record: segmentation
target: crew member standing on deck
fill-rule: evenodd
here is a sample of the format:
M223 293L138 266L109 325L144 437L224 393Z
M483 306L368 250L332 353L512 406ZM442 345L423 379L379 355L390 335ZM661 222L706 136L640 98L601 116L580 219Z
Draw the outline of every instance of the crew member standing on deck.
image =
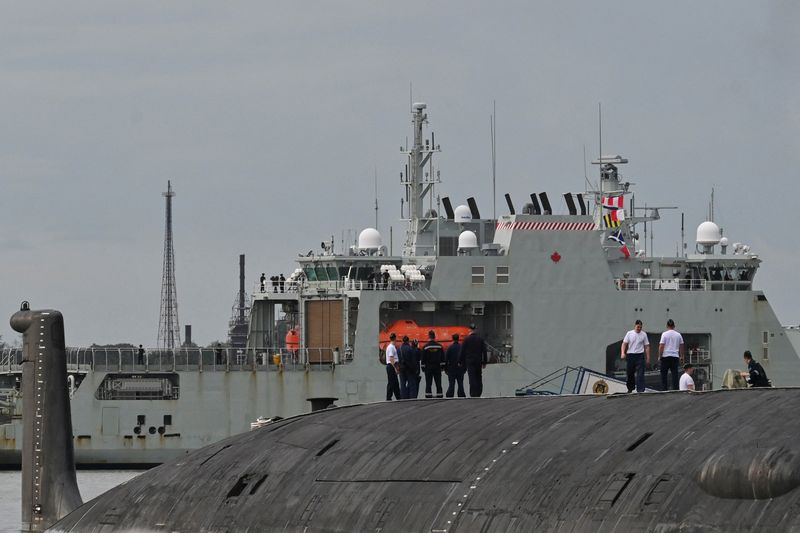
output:
M679 390L685 391L690 390L695 390L695 384L692 376L694 368L692 364L685 364L684 367L684 372L681 377L679 383Z
M471 332L464 340L461 347L460 358L461 367L466 369L469 380L470 397L480 397L483 391L482 374L482 369L484 369L488 360L487 353L486 344L483 338L478 335L475 324L470 325Z
M399 371L397 350L395 344L396 337L395 333L391 333L389 337L389 342L386 347L386 363L387 381L386 400L391 402L393 394L396 400L400 400L401 396L398 375Z
M461 364L460 359L461 344L459 342L459 334L452 334L453 343L448 348L446 352L446 371L448 378L448 388L445 395L448 399L454 397L456 385L458 389L457 396L463 398L465 395L463 382L464 372L464 368Z
M429 340L425 345L422 351L422 369L425 374L426 381L425 392L425 398L433 398L432 386L435 382L436 392L436 398L443 398L441 378L441 372L444 365L444 349L435 339L435 332L431 329L428 333Z
M418 391L419 360L417 356L417 351L409 342L408 336L403 336L399 354L400 382L401 399L412 399L417 397Z
M634 388L639 392L644 392L645 388L645 365L649 364L650 354L649 340L646 333L642 331L643 324L641 320L637 319L633 330L628 331L623 340L621 348L621 359L626 360L627 382L628 393L633 392Z
M683 363L684 359L684 341L682 335L674 329L676 325L671 318L667 322L667 330L662 333L659 344L660 365L660 369L662 385L662 390L669 390L667 376L668 372L672 372L672 390L679 390L679 363Z
M750 350L744 352L743 358L748 367L748 371L744 372L740 374L747 379L751 387L770 387L771 384L762 365L753 359Z

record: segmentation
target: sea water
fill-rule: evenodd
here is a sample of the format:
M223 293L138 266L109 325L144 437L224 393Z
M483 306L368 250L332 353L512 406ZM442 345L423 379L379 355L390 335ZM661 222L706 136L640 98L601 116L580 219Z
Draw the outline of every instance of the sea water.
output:
M0 471L0 533L18 533L21 526L21 471ZM77 479L83 501L88 501L114 487L144 472L144 470L78 470Z

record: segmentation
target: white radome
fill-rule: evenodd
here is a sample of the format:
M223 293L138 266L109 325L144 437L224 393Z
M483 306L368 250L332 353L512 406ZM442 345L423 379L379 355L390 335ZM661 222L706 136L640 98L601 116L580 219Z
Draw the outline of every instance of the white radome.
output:
M469 207L465 205L460 205L455 208L454 213L454 221L458 223L468 222L472 221L472 216L471 211Z
M476 235L474 232L468 230L463 232L459 235L458 242L458 249L473 249L478 247L478 243Z
M714 245L720 242L721 238L722 238L721 231L718 225L710 221L705 221L698 226L696 236L696 242L701 245Z
M381 247L382 243L382 239L380 234L375 228L367 228L360 232L358 239L358 248L362 250L377 249Z

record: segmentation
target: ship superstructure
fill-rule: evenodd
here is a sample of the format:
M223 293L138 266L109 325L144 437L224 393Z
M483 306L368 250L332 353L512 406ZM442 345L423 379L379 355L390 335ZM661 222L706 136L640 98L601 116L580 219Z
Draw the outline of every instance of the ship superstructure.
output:
M776 385L800 384L800 358L763 293L752 286L761 261L746 245L730 242L711 219L698 226L695 250L670 257L651 257L640 248L645 225L659 220L659 209L638 207L621 170L628 160L616 155L597 158L600 180L595 190L563 194L564 205L554 209L547 192L534 192L518 212L508 194L508 214L483 219L475 199L436 195L443 185L433 158L442 152L432 133L427 137L427 106L420 102L412 106L413 144L403 149L406 161L401 180L406 192L402 208L408 223L401 254L394 256L375 227L362 230L356 243L335 252L332 241L324 241L319 251L301 255L287 280L254 285L251 295L245 345L147 350L141 360L135 350L70 350L73 424L77 462L155 463L245 430L259 417L286 416L309 411L312 399L331 399L341 405L385 400L387 375L379 357L390 329L445 332L474 324L490 346L490 363L484 373L484 396L506 396L566 366L583 367L618 376L624 371L619 359L621 339L637 318L643 320L656 356L659 335L670 317L684 336L688 360L696 366L697 389L720 388L725 369L742 367L741 352L751 350ZM20 362L12 351L0 361L11 417L21 408L12 395ZM19 447L16 419L0 427L0 462L13 462Z

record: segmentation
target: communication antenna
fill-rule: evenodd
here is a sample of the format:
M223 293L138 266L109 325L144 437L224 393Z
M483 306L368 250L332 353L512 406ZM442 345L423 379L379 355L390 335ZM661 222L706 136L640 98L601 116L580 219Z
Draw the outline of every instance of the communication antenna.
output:
M686 250L687 246L685 240L685 233L684 218L684 214L682 211L681 216L681 246L683 257L687 256L686 255Z
M490 118L491 155L492 159L492 181L493 203L493 219L496 219L496 145L496 101L493 100L493 112Z
M378 213L379 209L378 204L378 196L377 173L377 165L374 168L374 180L375 202L375 229L378 230Z
M157 348L172 349L181 345L180 328L178 318L178 308L176 290L172 222L172 199L175 194L171 187L172 182L168 181L168 190L161 195L166 198L165 233L163 259L162 280L159 325L157 341Z
M602 153L603 155L602 148L602 113L601 102L598 102L599 126L599 158L600 164L598 165L600 169L601 177L602 178L603 167L602 162Z
M715 204L714 199L715 193L714 188L712 185L711 193L710 212L710 216L709 220L713 222L714 220L714 210Z

